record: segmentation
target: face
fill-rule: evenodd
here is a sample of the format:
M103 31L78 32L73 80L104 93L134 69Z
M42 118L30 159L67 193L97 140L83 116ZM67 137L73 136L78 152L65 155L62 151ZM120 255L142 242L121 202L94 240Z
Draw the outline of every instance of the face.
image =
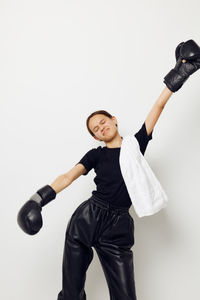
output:
M111 118L108 117L102 114L97 114L90 118L89 123L89 127L90 129L93 133L95 135L94 138L101 141L109 142L115 137L118 132L116 125L117 124L117 120L114 116Z

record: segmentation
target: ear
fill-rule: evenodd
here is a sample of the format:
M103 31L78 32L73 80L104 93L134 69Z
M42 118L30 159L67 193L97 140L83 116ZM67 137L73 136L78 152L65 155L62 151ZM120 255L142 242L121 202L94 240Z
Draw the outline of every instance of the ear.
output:
M112 116L112 118L115 122L116 120L116 127L117 125L117 120L115 116Z

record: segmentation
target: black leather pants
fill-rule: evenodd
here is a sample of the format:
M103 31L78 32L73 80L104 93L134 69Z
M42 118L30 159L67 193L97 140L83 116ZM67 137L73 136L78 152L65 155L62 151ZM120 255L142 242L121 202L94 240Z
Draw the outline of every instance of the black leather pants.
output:
M68 223L66 232L63 259L63 268L62 289L58 295L57 300L86 300L86 294L84 288L86 277L86 272L93 258L93 246L96 251L103 269L108 286L110 295L110 300L136 300L136 296L134 276L133 253L131 248L134 244L134 222L129 212L128 208L117 208L110 204L97 198L93 196L80 204L73 213Z

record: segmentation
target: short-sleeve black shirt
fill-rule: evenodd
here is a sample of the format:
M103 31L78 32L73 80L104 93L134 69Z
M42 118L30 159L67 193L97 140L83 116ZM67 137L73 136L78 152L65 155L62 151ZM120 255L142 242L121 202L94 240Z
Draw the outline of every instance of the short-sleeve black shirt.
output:
M89 171L93 168L96 174L94 181L96 185L96 190L92 191L92 194L95 195L102 200L107 201L112 204L116 206L125 207L130 207L132 203L129 195L123 178L121 173L119 159L120 147L115 148L111 148L103 147L99 146L88 151L77 164L79 163L83 164L87 171L82 175L87 175ZM144 155L148 143L152 138L153 130L148 137L147 133L146 128L145 121L139 131L135 133L135 136L138 141L140 148L141 153Z

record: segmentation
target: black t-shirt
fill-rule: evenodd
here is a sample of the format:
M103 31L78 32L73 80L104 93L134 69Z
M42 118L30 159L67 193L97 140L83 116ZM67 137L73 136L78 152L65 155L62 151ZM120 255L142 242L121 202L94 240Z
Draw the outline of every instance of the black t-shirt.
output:
M82 175L87 175L89 171L93 168L96 174L94 181L96 185L97 189L91 192L95 195L102 200L107 201L112 204L116 206L125 207L130 207L132 203L129 195L123 178L121 173L119 159L120 147L115 148L111 148L103 147L99 146L88 151L77 164L79 163L83 164L87 171ZM152 132L148 137L146 129L145 121L142 126L135 136L138 141L140 148L141 153L144 155L148 143L152 138Z

